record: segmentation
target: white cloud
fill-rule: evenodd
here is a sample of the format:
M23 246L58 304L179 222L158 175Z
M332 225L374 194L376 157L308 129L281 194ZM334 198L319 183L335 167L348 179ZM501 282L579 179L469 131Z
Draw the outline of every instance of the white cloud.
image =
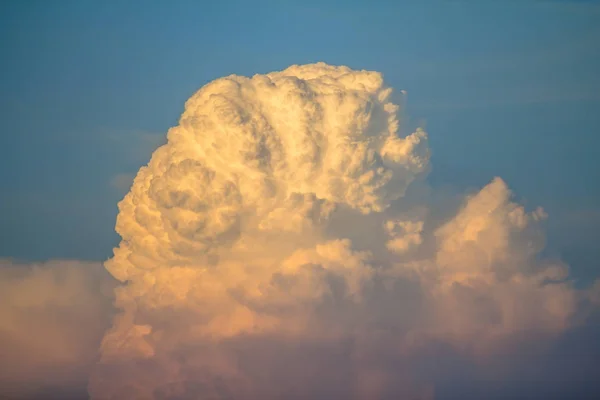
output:
M583 292L573 289L566 265L539 257L545 243L539 223L547 216L542 209L528 211L514 201L506 183L498 177L457 205L455 196L434 193L422 183L430 165L426 133L421 129L412 133L400 132L399 109L389 101L391 91L378 73L319 63L247 78L232 75L207 84L188 100L178 126L168 130L168 142L158 148L132 181L125 175L114 177L113 186L130 189L120 204L116 227L123 240L104 266L121 284L112 292L113 283L97 263L55 261L38 265L0 264L0 361L1 381L17 391L49 384L66 386L84 383L91 371L88 390L93 399L279 399L283 398L426 399L435 397L435 378L417 368L428 355L461 357L479 362L526 347L535 352L579 323L599 304L598 285ZM113 301L119 312L110 322Z
M347 398L432 398L432 385L416 377L409 360L440 342L471 358L496 353L509 343L534 335L538 340L553 338L568 329L580 295L571 286L565 266L538 260L544 241L538 224L546 215L541 209L528 212L512 201L507 185L499 178L468 198L450 219L441 220L432 202L414 203L409 186L428 172L427 134L421 129L409 135L399 132L398 107L388 101L390 92L379 73L313 64L250 78L231 76L209 83L188 100L178 126L168 130L168 143L155 151L148 165L141 168L118 210L117 229L123 240L105 267L125 285L116 291L116 305L122 310L102 342L102 356L90 383L92 398L281 398L284 394L312 399L331 392Z

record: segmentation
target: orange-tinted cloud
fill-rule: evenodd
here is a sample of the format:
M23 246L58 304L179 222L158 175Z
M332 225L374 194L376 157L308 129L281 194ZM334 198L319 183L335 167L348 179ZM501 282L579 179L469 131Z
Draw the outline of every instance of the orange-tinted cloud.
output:
M381 74L319 63L248 78L233 75L207 84L188 100L178 126L169 130L167 143L155 151L148 165L140 169L118 210L117 229L123 240L105 267L124 284L116 290L116 304L121 311L102 341L100 362L95 368L89 387L92 398L213 398L260 399L337 397L363 399L392 398L431 398L436 393L430 382L415 372L414 359L442 345L463 356L477 358L500 353L534 338L551 340L570 328L581 294L571 286L565 265L539 260L543 237L539 224L546 216L541 208L530 212L513 202L507 186L499 177L467 199L452 217L441 220L428 201L416 204L410 198L411 183L422 179L430 167L426 133L420 129L410 134L399 132L398 107L390 101L391 89L385 86Z
M91 367L98 359L98 347L105 330L109 327L113 312L112 293L116 283L99 263L59 260L43 263L19 263L9 260L0 260L0 397L15 397L30 396L41 390L68 390L75 387L85 387Z

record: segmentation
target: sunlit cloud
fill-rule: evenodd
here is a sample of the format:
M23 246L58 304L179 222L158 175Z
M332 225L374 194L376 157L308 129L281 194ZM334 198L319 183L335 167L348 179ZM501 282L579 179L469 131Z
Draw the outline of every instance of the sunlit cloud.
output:
M600 285L575 290L566 263L543 258L544 236L541 224L548 216L542 208L526 209L515 201L507 183L497 176L477 191L460 196L430 189L425 180L431 165L427 133L422 129L404 132L403 113L381 74L317 63L251 77L229 76L209 83L188 99L178 125L168 131L167 138L135 176L116 175L110 184L126 193L120 204L115 228L123 240L105 264L65 261L19 265L11 261L0 262L0 369L6 393L26 396L47 386L68 388L87 384L91 399L432 399L440 396L436 385L441 373L452 377L451 363L473 363L499 378L503 372L491 366L498 356L517 353L526 348L529 355L545 355L550 344L584 323L600 304ZM433 356L442 367L423 368Z
M379 73L314 63L250 78L231 76L209 83L188 100L178 126L169 130L167 143L155 151L148 165L139 170L130 191L120 203L116 229L123 239L105 268L125 284L116 291L116 305L121 311L101 343L101 359L89 383L92 398L324 398L329 394L352 399L434 397L432 384L412 370L410 361L442 343L467 357L485 357L530 340L550 340L568 329L581 295L572 288L565 265L539 260L544 238L538 224L547 216L542 209L528 211L514 202L506 183L499 178L466 199L450 218L440 219L428 203L409 202L411 183L422 180L430 168L427 135L421 128L411 133L399 131L399 108L390 101L392 92Z

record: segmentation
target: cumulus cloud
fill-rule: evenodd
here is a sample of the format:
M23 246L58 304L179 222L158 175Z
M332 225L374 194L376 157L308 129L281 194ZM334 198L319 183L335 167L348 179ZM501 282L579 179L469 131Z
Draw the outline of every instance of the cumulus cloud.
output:
M426 131L403 132L402 110L394 104L392 90L384 84L381 74L318 63L251 77L230 76L208 83L188 100L179 122L132 181L125 175L114 178L115 187L131 187L119 205L116 229L123 239L105 264L60 261L22 265L7 261L0 263L0 384L14 394L30 394L47 386L70 387L86 384L91 399L417 399L450 398L438 387L457 370L472 370L475 377L502 379L507 369L498 367L498 357L525 352L531 357L547 353L550 344L584 322L600 305L600 285L576 291L564 263L540 257L544 244L542 224L547 215L541 208L529 210L515 202L506 182L497 177L477 192L459 198L430 190L424 179L431 168Z
M0 398L17 398L30 397L45 393L48 399L52 393L61 393L65 396L86 386L91 367L98 359L98 347L104 333L110 326L113 311L112 300L116 282L104 269L100 263L73 261L55 261L44 263L20 263L9 260L0 260Z
M565 265L539 258L544 242L540 224L547 216L542 209L527 211L514 201L506 183L497 177L478 192L465 198L459 207L441 217L434 196L423 196L418 187L430 168L427 135L421 128L412 133L400 132L399 109L391 100L393 94L378 72L360 71L318 63L247 78L234 75L215 80L199 90L186 103L179 125L169 130L167 143L156 150L147 166L140 169L129 192L120 203L116 228L123 240L104 266L123 284L115 291L115 303L120 311L101 343L101 357L90 380L89 391L93 399L129 398L134 399L275 399L284 398L415 399L436 397L431 378L416 371L420 355L445 347L461 357L483 359L527 343L554 339L570 327L582 297L597 298L574 290Z

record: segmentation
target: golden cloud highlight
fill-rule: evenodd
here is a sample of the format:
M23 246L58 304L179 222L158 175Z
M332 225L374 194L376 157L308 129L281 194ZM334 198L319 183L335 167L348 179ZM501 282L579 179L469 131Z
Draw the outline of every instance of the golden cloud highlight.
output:
M538 223L546 217L541 208L530 212L512 201L508 187L499 177L466 200L450 219L439 220L429 205L408 202L412 183L424 177L430 167L426 133L420 129L407 135L399 131L399 108L390 101L392 92L379 73L317 63L251 77L230 76L210 82L187 101L178 126L169 130L167 143L156 150L147 166L141 168L120 206L116 229L123 239L105 268L124 284L116 290L116 305L121 311L100 345L102 357L88 386L93 399L233 398L237 399L322 398L333 395L359 399L433 397L432 387L413 373L409 361L432 343L444 343L469 356L492 354L514 337L554 337L568 328L579 296L570 283L565 265L538 260L544 242Z

